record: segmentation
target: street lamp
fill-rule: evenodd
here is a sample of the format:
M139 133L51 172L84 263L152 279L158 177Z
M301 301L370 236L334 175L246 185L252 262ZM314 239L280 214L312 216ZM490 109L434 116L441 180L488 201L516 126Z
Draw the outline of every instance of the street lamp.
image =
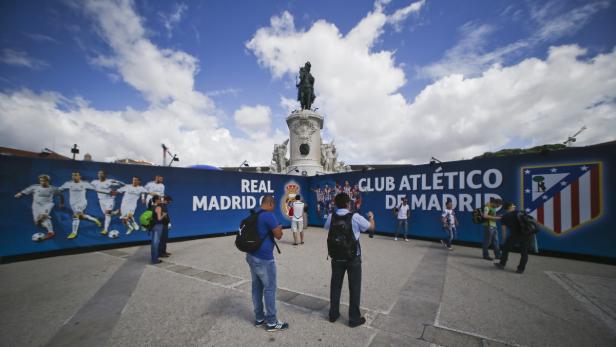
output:
M73 154L73 158L71 159L75 160L76 155L79 154L79 150L77 146L77 144L74 144L73 148L71 148L71 153Z

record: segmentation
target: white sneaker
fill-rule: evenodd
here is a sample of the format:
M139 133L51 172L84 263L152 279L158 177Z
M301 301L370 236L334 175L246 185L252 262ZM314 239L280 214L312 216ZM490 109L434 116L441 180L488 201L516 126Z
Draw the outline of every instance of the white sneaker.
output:
M405 241L407 242L411 241L409 239L405 238Z
M395 236L394 241L397 241L399 239L396 237Z

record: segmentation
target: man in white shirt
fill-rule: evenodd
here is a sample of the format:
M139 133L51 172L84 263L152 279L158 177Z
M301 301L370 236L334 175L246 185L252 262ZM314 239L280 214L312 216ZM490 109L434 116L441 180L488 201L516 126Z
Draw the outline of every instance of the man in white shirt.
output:
M134 216L138 201L142 194L148 194L148 192L144 187L140 185L140 178L136 176L132 178L132 184L123 186L113 193L123 193L124 195L122 199L120 209L121 217L120 217L123 223L127 228L126 234L130 235L133 230L139 230L139 224L135 221Z
M107 179L105 171L101 170L97 173L98 179L91 182L92 186L94 186L98 192L99 205L105 217L103 230L101 232L102 235L106 235L108 231L111 220L112 212L114 208L115 204L115 197L111 193L113 187L118 187L124 185L124 183L113 179Z
M410 207L408 204L408 200L405 196L402 200L402 204L397 208L397 226L395 235L394 240L397 241L397 237L399 233L402 228L404 229L404 237L405 241L410 241L407 237L408 229L408 220L410 217Z
M348 195L344 193L339 193L334 199L336 207L335 216L329 215L323 228L328 231L328 239L332 229L332 223L337 226L344 219L343 223L350 223L351 228L357 244L355 255L352 259L334 259L333 254L331 263L332 271L330 286L330 301L329 320L333 323L340 317L339 308L341 292L345 271L348 277L350 299L349 308L349 323L350 327L356 327L365 323L366 319L361 316L360 309L361 279L361 274L362 270L361 263L361 247L359 243L360 233L367 230L374 230L375 226L374 216L372 212L368 212L368 220L359 214L350 212L350 199ZM330 252L328 244L328 254ZM350 222L348 219L350 215Z
M20 198L24 195L33 194L32 203L32 208L33 220L35 225L44 227L47 231L46 236L41 241L52 238L55 234L53 230L50 213L54 206L53 195L60 195L60 191L55 187L50 184L50 176L43 174L38 176L39 184L35 184L28 187L15 195L15 198Z
M445 207L441 215L441 219L444 232L445 230L446 236L444 239L441 239L441 244L449 250L453 250L451 244L457 233L457 225L459 224L454 212L453 207L452 200L447 200Z
M141 199L144 204L149 207L150 199L151 201L152 196L157 195L163 198L165 190L165 186L163 183L163 176L159 175L156 175L153 181L148 182L144 187L149 194L142 194Z
M65 182L62 186L58 187L60 191L69 190L69 202L73 213L72 232L68 235L67 239L73 239L77 237L80 220L85 219L95 223L99 227L103 226L98 219L89 215L85 214L87 203L86 194L87 190L91 190L96 191L96 188L86 181L81 181L81 176L79 172L72 172L72 181ZM61 208L63 208L63 204L61 201Z
M293 214L291 218L291 226L293 233L294 245L298 245L298 233L300 240L300 244L304 244L303 219L304 208L305 204L301 201L301 197L298 193L295 197L295 200L292 205L293 210Z

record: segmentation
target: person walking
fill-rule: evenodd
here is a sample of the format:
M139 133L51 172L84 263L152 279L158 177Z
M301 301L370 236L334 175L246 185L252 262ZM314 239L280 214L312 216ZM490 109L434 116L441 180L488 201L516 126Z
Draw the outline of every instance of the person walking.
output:
M151 240L151 264L157 264L161 262L159 258L159 249L161 236L166 215L161 205L161 201L160 196L156 195L151 198L151 208L153 211L153 227L150 232Z
M304 210L305 204L301 201L301 197L298 193L295 197L295 201L292 204L293 213L291 217L291 226L293 233L294 245L304 244L304 234L303 229L304 217L303 219L304 214Z
M483 255L483 259L489 260L493 260L493 258L489 256L489 247L492 246L495 258L500 260L501 252L500 254L499 242L496 222L501 219L496 214L497 209L502 205L502 199L490 198L489 202L485 205L482 216L484 220L483 227L484 232L483 237L482 249Z
M444 239L441 239L441 244L449 250L452 250L452 242L455 238L457 234L457 227L459 223L455 215L455 212L452 207L452 200L447 200L445 207L441 216L441 220L446 236Z
M171 196L165 195L162 200L162 204L161 205L162 209L165 214L163 221L163 225L160 242L159 249L159 257L168 257L172 254L167 252L167 248L168 236L171 223L170 218L168 211L168 207L172 200Z
M501 218L501 223L503 238L504 240L506 233L508 227L510 232L505 242L499 264L495 262L495 266L501 269L505 268L508 259L508 255L515 244L519 244L521 256L516 272L522 274L525 270L526 265L528 261L528 254L532 235L524 233L518 220L518 214L521 212L516 209L515 203L508 203L504 206L506 213Z
M408 204L408 200L405 196L400 204L397 209L397 226L394 241L398 241L398 235L403 228L404 234L404 238L408 243L409 239L407 238L408 228L408 220L410 217L410 207Z
M330 300L329 321L333 323L340 317L339 309L340 299L345 272L347 273L349 286L349 327L356 327L365 323L366 319L361 316L360 308L361 286L362 269L361 262L362 251L359 241L360 233L369 229L373 230L375 226L374 216L373 212L368 212L368 220L359 214L350 212L350 197L345 193L339 193L334 199L336 211L328 216L324 228L328 233L328 254L332 257L331 262ZM341 233L347 234L352 231L352 240L344 238ZM341 240L343 237L346 241L336 244L335 240ZM341 256L342 253L349 256Z
M274 242L273 238L280 240L283 234L282 227L278 222L273 212L275 208L275 198L271 195L267 195L263 197L261 205L254 213L258 213L257 228L259 237L263 240L261 246L257 251L246 254L246 260L250 268L252 284L252 295L255 317L255 326L266 326L267 331L271 332L287 330L290 324L277 320L276 301L276 265L273 254Z

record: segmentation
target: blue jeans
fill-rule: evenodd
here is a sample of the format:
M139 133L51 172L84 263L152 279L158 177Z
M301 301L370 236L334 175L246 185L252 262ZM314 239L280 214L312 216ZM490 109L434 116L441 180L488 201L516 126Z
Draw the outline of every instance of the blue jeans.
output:
M442 240L446 243L447 247L451 247L452 240L453 241L456 237L457 233L457 229L454 225L449 225L444 227L444 230L446 234L445 238Z
M495 227L484 225L483 227L484 231L482 247L483 249L483 257L485 258L489 257L489 249L490 245L492 246L494 253L495 258L500 258L501 256L499 245L499 240L497 230L497 228Z
M158 262L159 258L159 248L160 242L163 226L162 224L155 224L151 232L150 231L151 241L151 260L152 264Z
M404 233L405 240L407 238L408 226L408 219L398 219L397 227L395 236L397 239L398 234L403 227Z
M252 282L252 295L255 317L256 321L261 321L265 319L266 323L271 325L277 323L276 310L276 265L274 260L266 260L255 257L247 253L246 260L250 267ZM265 302L265 314L264 312L263 299Z

